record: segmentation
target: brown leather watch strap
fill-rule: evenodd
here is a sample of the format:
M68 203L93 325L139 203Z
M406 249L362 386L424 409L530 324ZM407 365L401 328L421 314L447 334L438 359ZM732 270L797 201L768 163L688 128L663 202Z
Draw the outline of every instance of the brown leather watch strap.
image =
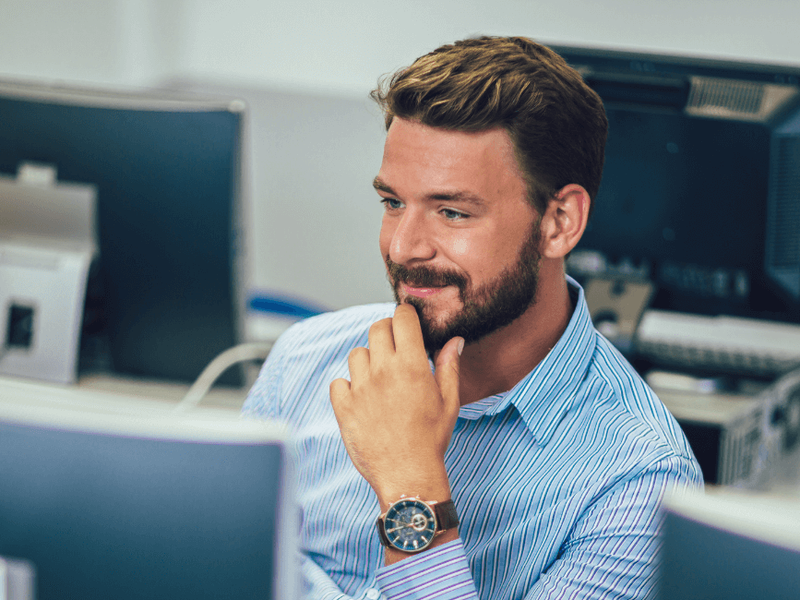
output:
M380 543L385 547L390 547L390 542L385 532L385 524L383 518L383 514L377 518L376 525L379 536Z
M457 527L459 523L459 520L454 503L451 499L446 501L437 503L432 506L437 520L437 532L443 531Z

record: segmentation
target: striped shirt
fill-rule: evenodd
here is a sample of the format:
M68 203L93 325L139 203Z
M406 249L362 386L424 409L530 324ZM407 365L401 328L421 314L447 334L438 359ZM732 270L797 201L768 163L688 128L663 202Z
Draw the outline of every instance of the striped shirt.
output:
M329 398L329 383L339 377L349 378L347 358L353 347L367 346L369 325L394 313L394 304L365 305L311 318L294 325L277 342L245 404L244 414L285 420L294 428L297 498L301 514L300 559L307 597L317 599L429 599L640 598L653 597L660 499L669 487L702 485L701 471L678 424L628 363L593 327L580 286L569 280L575 308L567 329L547 357L511 390L462 407L445 458L454 501L460 518L459 539L385 567L375 524L379 509L375 494L353 466L343 445Z

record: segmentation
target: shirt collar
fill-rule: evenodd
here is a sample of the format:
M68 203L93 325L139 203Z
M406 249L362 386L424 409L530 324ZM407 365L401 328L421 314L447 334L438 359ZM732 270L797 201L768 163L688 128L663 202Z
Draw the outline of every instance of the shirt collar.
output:
M461 408L460 416L473 420L481 415L492 416L500 413L514 405L539 445L545 445L555 431L564 414L570 410L576 398L576 392L589 366L596 344L593 325L581 286L567 275L568 290L576 305L567 327L558 342L541 362L509 392L491 397Z

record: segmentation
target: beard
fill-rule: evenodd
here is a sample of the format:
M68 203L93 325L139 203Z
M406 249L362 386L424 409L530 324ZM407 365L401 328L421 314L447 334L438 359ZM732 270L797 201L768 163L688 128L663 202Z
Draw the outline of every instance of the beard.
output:
M392 261L387 254L385 258L389 280L392 285L396 302L401 303L399 292L401 283L414 287L437 287L456 286L463 307L445 322L439 323L427 312L428 302L422 298L410 296L403 301L415 307L419 316L425 348L429 355L441 349L448 340L456 336L463 337L466 344L473 343L510 324L524 313L534 302L538 285L539 266L541 257L539 250L540 235L539 220L536 219L527 239L523 244L515 263L504 268L498 276L477 288L472 285L464 274L454 270L439 270L424 266L409 269Z

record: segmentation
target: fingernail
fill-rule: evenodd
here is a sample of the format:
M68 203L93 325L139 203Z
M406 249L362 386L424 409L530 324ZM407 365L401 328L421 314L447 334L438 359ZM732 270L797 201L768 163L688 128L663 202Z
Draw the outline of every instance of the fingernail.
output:
M462 353L464 348L465 342L465 341L462 337L458 343L457 349L459 357Z

